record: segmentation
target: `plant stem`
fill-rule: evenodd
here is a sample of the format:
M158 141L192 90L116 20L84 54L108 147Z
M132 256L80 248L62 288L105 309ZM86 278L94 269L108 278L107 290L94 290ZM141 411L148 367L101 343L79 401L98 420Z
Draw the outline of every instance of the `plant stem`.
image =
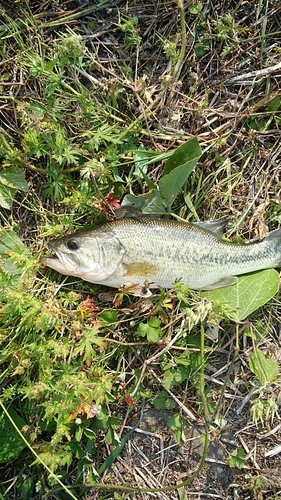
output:
M184 61L186 52L187 38L186 29L185 18L184 1L182 0L176 0L177 5L179 10L180 19L181 31L181 47L179 57L175 66L174 73L174 77L175 81L177 81L180 75Z
M200 346L200 394L203 406L203 410L206 422L209 422L211 417L210 414L205 393L205 375L204 371L205 359L205 331L204 324L202 321L201 325Z
M224 383L221 390L220 397L216 406L216 408L215 412L213 416L213 420L215 419L219 411L224 395L226 386L228 383L230 375L232 372L234 365L235 362L239 352L239 324L237 323L236 325L235 350L230 364L225 377Z

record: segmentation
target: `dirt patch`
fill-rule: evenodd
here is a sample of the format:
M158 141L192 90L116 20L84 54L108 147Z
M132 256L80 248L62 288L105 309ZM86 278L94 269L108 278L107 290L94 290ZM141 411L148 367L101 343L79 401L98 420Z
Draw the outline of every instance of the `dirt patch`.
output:
M192 424L183 428L183 440L180 444L175 441L175 436L168 424L173 412L151 409L144 412L142 421L129 439L113 468L108 483L123 485L133 484L139 488L152 489L151 493L138 492L128 493L128 498L134 499L155 498L165 499L191 498L206 500L212 498L227 500L239 498L248 499L256 498L260 499L279 498L281 491L280 471L281 461L277 453L274 457L274 450L278 451L276 445L281 439L281 426L278 422L276 427L267 433L263 431L259 432L249 423L243 428L239 428L245 417L239 418L239 408L234 409L227 424L227 430L219 434L216 426L211 426L209 447L205 463L199 475L189 485L173 491L152 492L154 488L161 488L182 483L192 476L200 465L204 450L205 425ZM229 465L228 460L236 449L243 449L247 458L247 464L240 468ZM88 492L85 499L89 500L99 498L100 490L93 489ZM124 430L124 435L138 422L135 418ZM270 449L273 454L270 458Z

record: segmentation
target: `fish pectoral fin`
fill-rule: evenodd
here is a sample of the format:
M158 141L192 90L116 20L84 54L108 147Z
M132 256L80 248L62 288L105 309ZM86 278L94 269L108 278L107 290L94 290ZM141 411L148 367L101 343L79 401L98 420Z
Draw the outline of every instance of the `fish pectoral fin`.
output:
M231 276L220 279L219 281L218 281L204 287L200 288L200 290L212 290L216 289L233 285L237 283L238 282L238 278L235 276Z
M149 277L153 277L159 270L158 266L157 265L146 262L134 262L132 263L125 263L123 264L125 271L125 276L128 277L133 276L131 277L136 277L143 278L144 280Z

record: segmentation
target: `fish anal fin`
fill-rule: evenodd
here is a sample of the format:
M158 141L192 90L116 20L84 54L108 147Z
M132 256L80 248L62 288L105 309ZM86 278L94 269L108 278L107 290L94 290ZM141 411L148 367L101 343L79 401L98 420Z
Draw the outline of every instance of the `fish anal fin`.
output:
M228 276L230 277L225 277L216 282L201 288L199 289L202 290L212 290L229 286L236 284L238 282L238 278L235 276Z
M151 263L145 262L132 262L134 263L123 264L125 269L125 276L128 277L133 276L131 277L136 277L143 278L144 280L148 277L154 277L155 273L159 272L159 269L157 265Z

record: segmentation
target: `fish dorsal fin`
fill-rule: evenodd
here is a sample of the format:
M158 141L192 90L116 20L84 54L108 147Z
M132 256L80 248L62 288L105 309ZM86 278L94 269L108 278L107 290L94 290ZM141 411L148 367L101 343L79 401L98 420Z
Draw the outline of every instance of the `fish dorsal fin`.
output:
M192 224L197 226L214 234L220 238L223 234L225 229L228 223L228 219L221 219L219 220L209 220L200 222L196 222L192 223Z

